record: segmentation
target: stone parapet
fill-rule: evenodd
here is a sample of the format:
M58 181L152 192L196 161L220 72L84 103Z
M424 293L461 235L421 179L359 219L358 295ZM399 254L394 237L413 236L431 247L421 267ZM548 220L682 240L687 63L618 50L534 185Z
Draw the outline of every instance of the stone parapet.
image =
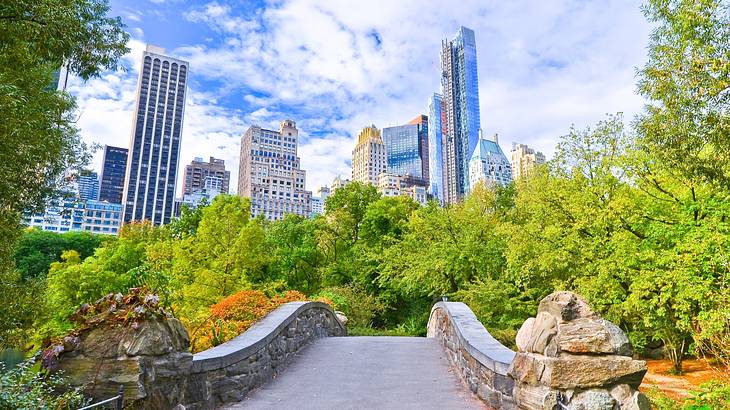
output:
M516 353L504 346L491 336L469 308L461 302L439 302L433 306L428 324L427 336L438 339L444 347L451 363L456 367L472 392L478 395L485 403L496 409L512 409L517 408L513 395L514 381L510 376L508 371Z
M279 307L239 336L225 343L194 355L184 402L186 409L213 408L223 403L241 400L251 390L266 383L286 367L300 349L319 338L333 336L345 336L347 331L328 305L318 302L291 302Z
M637 390L646 372L646 362L632 359L632 348L628 338L622 330L593 311L583 299L571 292L555 292L541 301L536 317L526 320L516 336L517 353L502 345L489 334L465 304L452 302L439 302L432 309L428 327L428 336L438 338L445 348L448 356L473 392L494 410L515 408L529 410L557 409L594 410L649 410L648 399Z

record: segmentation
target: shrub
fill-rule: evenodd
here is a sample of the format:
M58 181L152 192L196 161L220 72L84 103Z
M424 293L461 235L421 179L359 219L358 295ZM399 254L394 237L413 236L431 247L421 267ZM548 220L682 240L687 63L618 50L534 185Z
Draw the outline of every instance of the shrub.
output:
M730 409L730 381L713 380L700 385L698 389L690 391L690 395L685 401L682 408L686 410Z
M189 331L191 340L191 351L196 352L219 345L235 337L249 328L267 314L279 306L288 302L308 300L306 296L298 291L290 290L270 298L263 292L255 290L243 290L226 297L210 307L210 315L206 317L200 317L195 320L181 319Z
M64 380L59 374L47 375L39 371L32 359L18 365L15 369L4 371L0 370L0 409L29 409L52 410L75 409L80 408L85 404L85 400L79 390L75 389L60 394L55 393L64 389Z
M730 381L724 380L714 380L701 384L697 389L689 391L689 396L681 402L678 402L669 397L657 388L653 388L646 392L651 402L653 408L659 410L719 410L730 409Z
M362 286L355 284L351 284L346 286L327 288L316 296L331 300L334 309L342 311L348 317L348 326L355 328L364 328L371 327L373 319L378 315L384 313L386 307L377 297L370 294Z

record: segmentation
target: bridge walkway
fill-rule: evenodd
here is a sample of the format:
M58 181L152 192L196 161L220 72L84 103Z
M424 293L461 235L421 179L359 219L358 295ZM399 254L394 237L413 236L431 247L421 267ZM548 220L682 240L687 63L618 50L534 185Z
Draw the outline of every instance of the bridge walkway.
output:
M224 407L224 409L316 409L320 410L371 409L486 409L485 405L471 393L450 365L443 349L436 339L413 337L333 337L321 339L306 348L276 379L249 393L243 401Z

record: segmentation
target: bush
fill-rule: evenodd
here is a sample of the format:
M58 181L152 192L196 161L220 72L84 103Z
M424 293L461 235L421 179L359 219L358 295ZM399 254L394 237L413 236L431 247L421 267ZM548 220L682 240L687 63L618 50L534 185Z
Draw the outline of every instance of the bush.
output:
M222 299L210 308L210 316L189 320L182 319L190 334L192 352L198 352L219 345L239 335L280 305L290 302L308 300L306 296L300 292L291 290L270 298L263 292L255 290L243 290Z
M370 294L362 286L355 284L351 284L346 286L328 288L321 292L316 296L331 300L334 309L341 311L348 317L348 328L367 328L372 326L373 319L377 316L385 312L385 305L381 303L377 297Z
M80 408L85 404L85 400L80 391L76 389L59 394L58 391L64 390L64 379L58 374L48 375L38 371L38 366L31 360L19 364L15 369L4 371L0 370L0 410L23 409L46 409L51 410L74 409Z
M714 380L701 384L698 389L689 391L689 396L681 402L677 402L656 388L647 391L647 395L651 401L652 407L657 410L721 410L730 409L730 381L718 380Z
M683 410L698 410L721 409L730 409L730 381L713 380L700 385L699 389L690 391L690 395L685 401L683 405Z

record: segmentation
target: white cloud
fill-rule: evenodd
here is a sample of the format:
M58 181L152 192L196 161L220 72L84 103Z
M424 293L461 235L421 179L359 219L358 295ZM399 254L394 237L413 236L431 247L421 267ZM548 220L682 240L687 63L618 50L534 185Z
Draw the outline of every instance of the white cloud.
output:
M440 72L439 53L442 39L452 38L461 24L476 31L482 127L487 134L497 132L505 150L512 141L526 143L550 155L559 136L565 134L572 123L581 128L602 119L605 114L622 110L629 117L641 109L642 100L634 94L634 70L643 64L649 28L635 2L627 0L591 1L558 0L549 2L464 0L459 2L407 0L395 2L388 0L355 1L285 0L267 3L266 9L253 11L218 2L193 7L183 13L188 22L207 26L217 34L211 42L210 32L167 51L190 62L191 78L184 128L181 168L195 156L224 158L235 179L237 172L240 135L252 124L276 128L281 118L295 119L302 135L299 152L310 191L330 182L336 174L349 175L350 152L360 128L373 123L380 127L401 124L426 111L428 95L439 90ZM82 114L80 124L86 139L103 142L124 140L129 136L140 48L134 41L135 50L126 60L132 69L128 74L110 74L71 90L78 93Z

